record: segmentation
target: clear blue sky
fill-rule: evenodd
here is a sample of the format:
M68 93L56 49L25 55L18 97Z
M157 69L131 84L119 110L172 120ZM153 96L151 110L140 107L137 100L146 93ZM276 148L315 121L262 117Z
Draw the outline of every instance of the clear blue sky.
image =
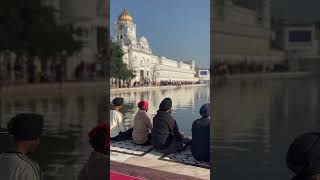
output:
M154 54L180 60L189 60L194 59L196 64L209 67L210 61L210 0L110 0L110 10L111 36L114 37L113 26L116 21L118 16L125 7L133 18L133 20L137 27L137 37L145 36L149 42Z

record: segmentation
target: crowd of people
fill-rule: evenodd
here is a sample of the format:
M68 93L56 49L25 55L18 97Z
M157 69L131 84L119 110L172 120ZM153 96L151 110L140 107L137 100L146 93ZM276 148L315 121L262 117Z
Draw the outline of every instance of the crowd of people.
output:
M146 80L142 81L137 81L133 82L132 86L135 87L142 87L151 86L155 86L158 84L154 81ZM129 87L131 87L130 83L129 82Z
M124 98L118 97L112 100L113 107L110 111L110 140L115 141L132 140L133 143L143 146L151 145L159 152L166 154L177 152L184 150L186 147L191 146L193 157L198 160L208 162L210 161L210 104L205 104L201 107L200 112L201 118L194 121L192 127L192 138L184 135L179 129L177 122L173 117L171 113L172 111L172 101L170 98L166 98L160 103L158 112L151 121L151 119L148 114L148 103L146 100L142 100L137 104L138 108L138 111L135 115L133 121L133 127L129 128L125 126L122 113L119 111L123 108Z
M88 63L82 62L76 66L75 71L75 76L76 80L93 79L95 79L100 78L105 76L105 74L103 70L103 64L100 62Z
M243 63L245 62L241 63L232 64L226 63L218 63L214 65L213 66L213 71L214 75L230 75L239 74L258 73L279 72L287 72L289 69L287 64L282 64L266 65L255 63Z
M141 87L158 86L175 86L186 85L199 84L199 82L189 81L162 81L164 80L157 82L159 81L152 81L148 80L140 81L136 81L132 83L129 81L115 81L111 80L110 83L111 87L118 88L124 88Z
M159 84L154 81L147 80L141 81L134 81L132 84L130 80L116 80L112 78L111 78L110 82L110 86L114 88L124 88L141 87L156 86Z
M160 86L173 86L186 85L199 84L199 82L189 81L160 81Z
M14 59L4 60L0 60L0 81L13 82L18 82L25 81L29 83L54 82L59 82L63 80L71 80L67 78L67 71L72 71L72 79L79 80L96 79L100 78L105 77L106 74L103 69L103 61L100 59L96 59L94 62L86 63L82 61L73 69L67 69L67 65L65 61L61 60L57 60L49 61L52 63L47 63L43 65L36 64L34 60L27 60L22 57L19 59L17 58L14 63L10 62Z

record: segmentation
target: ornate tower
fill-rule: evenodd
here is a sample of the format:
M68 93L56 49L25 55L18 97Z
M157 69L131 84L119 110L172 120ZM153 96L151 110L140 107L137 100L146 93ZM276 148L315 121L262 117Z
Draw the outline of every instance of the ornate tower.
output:
M134 24L132 18L129 14L127 10L125 10L118 16L118 20L119 21L115 22L114 29L116 35L115 40L118 42L123 42L125 46L126 45L128 46L131 45L135 45L137 41L136 40L136 24Z

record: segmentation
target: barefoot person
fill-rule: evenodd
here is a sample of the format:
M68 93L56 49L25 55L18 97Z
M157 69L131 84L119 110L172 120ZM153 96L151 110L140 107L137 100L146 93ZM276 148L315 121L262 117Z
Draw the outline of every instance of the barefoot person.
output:
M30 159L27 155L34 152L38 148L40 141L40 136L42 132L43 126L43 118L41 115L29 113L19 114L14 117L10 121L8 125L8 130L11 135L13 135L14 143L12 147L6 152L0 155L0 179L9 180L42 180L40 169L37 163Z
M123 107L124 99L120 97L116 97L118 98L114 98L112 102L113 104L113 108L114 109L110 110L110 139L114 141L120 141L130 139L132 139L132 128L127 130L125 126L124 125L123 116L120 110Z
M89 158L88 162L85 164L80 172L78 180L92 180L99 179L103 180L109 178L109 172L108 167L110 162L108 157L109 153L109 126L105 123L101 123L90 131L88 135L89 137L89 141L93 149L94 149Z
M210 104L208 103L203 105L200 109L200 114L203 118L198 119L193 122L192 129L192 147L191 145L193 155L196 160L201 161L209 162L210 160Z
M297 137L294 141L290 146L288 151L287 154L286 160L288 168L293 171L296 175L292 180L320 180L320 133L306 133Z
M169 98L165 98L161 103L159 107L159 109L156 115L153 119L153 126L151 136L152 134L151 139L153 147L158 151L164 153L171 153L176 152L182 150L185 146L185 145L190 143L190 140L184 137L182 133L180 132L177 124L175 119L171 116L172 100Z
M134 118L133 123L133 131L132 135L133 141L135 144L142 145L150 145L151 143L151 134L150 134L152 127L152 123L150 118L147 113L148 109L148 102L144 100L142 100L138 103L138 107L139 109L137 113Z

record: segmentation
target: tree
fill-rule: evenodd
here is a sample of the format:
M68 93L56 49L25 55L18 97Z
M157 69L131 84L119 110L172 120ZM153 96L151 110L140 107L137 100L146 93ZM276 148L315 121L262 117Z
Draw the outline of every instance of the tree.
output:
M4 50L9 50L14 53L26 55L29 59L33 59L34 57L38 57L43 60L50 58L54 58L58 57L62 54L70 56L81 50L82 45L81 42L75 39L76 32L71 24L59 24L57 21L56 14L60 13L52 7L44 5L42 0L2 0L0 7L0 52Z
M115 43L110 41L110 77L113 78L120 80L130 80L134 78L135 76L132 70L128 69L127 65L123 62L122 58L124 54L123 50Z

